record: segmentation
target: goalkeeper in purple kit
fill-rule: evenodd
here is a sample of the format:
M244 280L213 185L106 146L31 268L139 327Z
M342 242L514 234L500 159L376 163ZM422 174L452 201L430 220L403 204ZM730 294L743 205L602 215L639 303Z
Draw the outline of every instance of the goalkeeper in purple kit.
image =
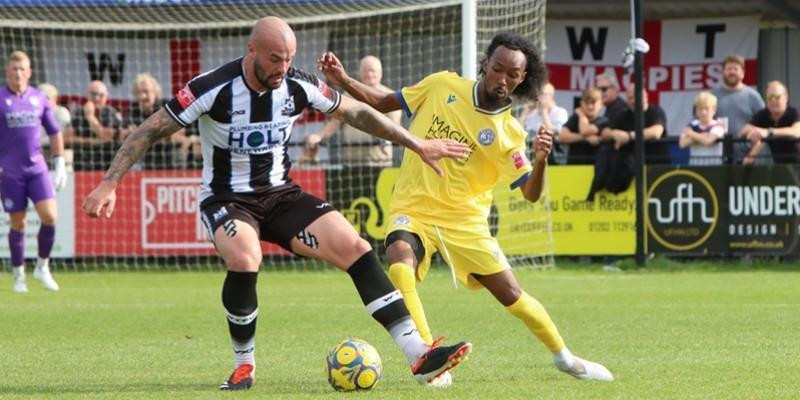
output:
M28 197L32 201L41 221L41 225L38 235L38 258L33 275L47 289L55 291L60 290L49 270L49 257L54 244L57 213L54 187L57 191L65 186L67 178L63 155L64 149L62 134L45 95L28 84L32 73L30 59L23 51L14 51L9 57L6 72L7 86L0 88L0 190L4 211L10 214L10 226L8 238L13 274L13 291L22 293L27 292L24 264L24 235ZM40 149L40 133L42 126L50 137L50 147L55 167L55 174L52 182L48 172L48 168Z

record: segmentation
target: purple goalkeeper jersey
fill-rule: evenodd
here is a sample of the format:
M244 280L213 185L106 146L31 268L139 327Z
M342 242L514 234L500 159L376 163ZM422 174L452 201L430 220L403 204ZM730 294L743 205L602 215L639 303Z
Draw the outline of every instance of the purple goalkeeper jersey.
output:
M59 132L59 127L46 97L38 90L29 86L22 96L13 93L6 85L0 90L0 166L3 174L32 174L47 171L47 166L40 150L40 131L42 126L49 135Z

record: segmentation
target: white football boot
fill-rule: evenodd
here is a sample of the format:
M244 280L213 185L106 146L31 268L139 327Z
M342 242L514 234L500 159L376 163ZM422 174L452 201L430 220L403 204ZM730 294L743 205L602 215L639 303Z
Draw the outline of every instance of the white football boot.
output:
M12 268L13 274L13 283L12 287L15 292L20 293L24 293L28 292L28 289L26 283L25 275L24 266L22 267L16 267Z
M573 363L571 367L566 369L558 368L562 371L578 379L587 380L610 381L614 380L613 376L607 368L600 364L582 359L578 357L573 356Z
M59 286L50 273L48 260L44 260L40 259L35 268L33 272L34 278L40 281L46 290L47 289L53 291L59 291Z

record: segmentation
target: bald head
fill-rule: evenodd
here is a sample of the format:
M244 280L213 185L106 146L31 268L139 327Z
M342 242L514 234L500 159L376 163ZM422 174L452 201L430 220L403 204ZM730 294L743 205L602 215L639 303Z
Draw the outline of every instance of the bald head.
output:
M382 65L380 59L372 55L368 55L362 59L360 63L359 74L360 81L366 85L374 87L379 86L382 78Z
M296 47L296 38L294 33L290 26L281 18L272 16L262 18L257 21L252 30L250 39L250 43L254 45L258 48L265 46L271 49L287 49L291 48L293 54Z
M97 80L90 82L88 89L88 96L89 100L93 102L97 105L101 107L106 105L108 98L108 90L104 82Z
M360 67L362 68L369 67L381 69L382 67L381 61L377 57L370 55L363 57L360 63Z
M88 89L90 92L93 91L98 92L107 93L107 88L103 81L95 80L90 82Z
M767 85L767 93L775 94L780 95L786 94L787 90L784 84L779 81L775 80L776 81L770 81Z
M773 115L780 116L784 114L788 105L788 94L787 89L784 84L779 81L770 81L767 85L765 96L767 107Z
M261 89L276 89L282 84L284 76L287 72L296 53L296 37L290 26L283 20L277 17L271 16L259 19L253 28L248 46L248 54L245 61L247 65L252 65L251 69L246 72L248 81L255 81Z

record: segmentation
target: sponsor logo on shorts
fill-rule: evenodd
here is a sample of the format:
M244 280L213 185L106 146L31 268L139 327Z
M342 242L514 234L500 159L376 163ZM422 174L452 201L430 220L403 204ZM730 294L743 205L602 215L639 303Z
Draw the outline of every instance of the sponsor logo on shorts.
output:
M308 247L314 249L318 249L320 244L316 236L314 235L306 229L298 233L296 237L297 237L299 241Z
M223 227L227 236L232 237L233 237L237 234L236 225L234 221L235 220L227 220L223 225Z
M4 200L4 204L6 208L11 208L15 205L12 199L8 198L5 199Z
M211 215L214 220L214 222L218 222L219 221L223 218L229 215L227 209L224 207L222 207Z
M493 130L491 129L485 129L478 132L477 138L480 144L487 146L491 145L494 142L495 138L495 134Z
M408 216L402 215L400 216L399 216L394 220L393 224L397 226L402 226L409 225L410 223L410 219Z
M318 208L316 209L322 209L330 206L331 205L327 202L324 202L314 207Z

